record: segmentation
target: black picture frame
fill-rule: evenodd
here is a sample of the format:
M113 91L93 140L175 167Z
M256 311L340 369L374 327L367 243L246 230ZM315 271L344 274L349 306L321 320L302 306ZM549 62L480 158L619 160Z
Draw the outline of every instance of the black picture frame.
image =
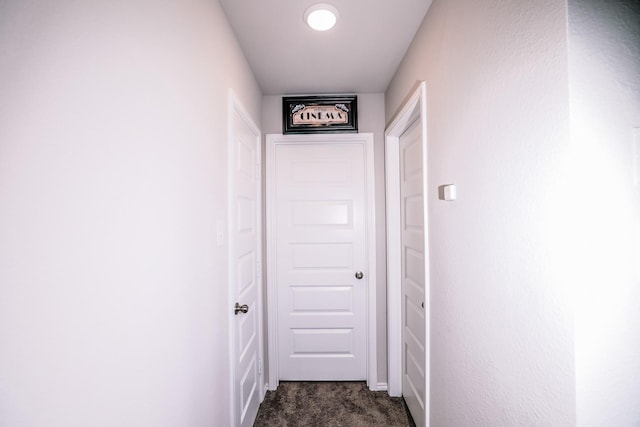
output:
M329 96L291 96L282 98L283 134L342 133L358 133L357 116L357 95L331 95Z

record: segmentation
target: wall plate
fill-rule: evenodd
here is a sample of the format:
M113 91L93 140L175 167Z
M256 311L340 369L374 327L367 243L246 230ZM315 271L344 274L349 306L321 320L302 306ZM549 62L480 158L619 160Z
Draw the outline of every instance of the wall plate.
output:
M457 193L455 184L449 184L447 185L443 185L438 187L439 199L441 200L448 201L452 201L456 200L457 196Z

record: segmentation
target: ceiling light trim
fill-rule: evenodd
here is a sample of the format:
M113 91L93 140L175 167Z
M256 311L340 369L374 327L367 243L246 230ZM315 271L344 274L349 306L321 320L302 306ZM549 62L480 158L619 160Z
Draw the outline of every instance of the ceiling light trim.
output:
M307 8L304 14L304 20L307 25L313 29L319 31L325 31L334 27L339 17L339 13L336 7L327 3L318 3Z

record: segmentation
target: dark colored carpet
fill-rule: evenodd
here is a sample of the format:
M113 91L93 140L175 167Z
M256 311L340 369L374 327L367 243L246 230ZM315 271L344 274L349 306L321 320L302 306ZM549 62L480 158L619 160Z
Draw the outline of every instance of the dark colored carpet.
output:
M408 418L402 398L392 398L385 392L374 392L369 390L364 382L281 382L276 391L268 391L258 413L254 427L360 427L379 426L392 427L399 426L408 427L413 424Z

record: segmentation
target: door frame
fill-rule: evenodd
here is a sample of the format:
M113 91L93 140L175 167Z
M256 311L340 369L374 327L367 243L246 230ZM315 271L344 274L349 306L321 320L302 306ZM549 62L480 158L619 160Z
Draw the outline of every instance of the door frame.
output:
M294 135L266 134L266 260L267 300L268 314L267 318L268 362L268 389L276 390L279 384L278 361L278 316L276 274L276 250L275 231L276 227L275 204L275 158L277 145L333 143L345 142L364 145L365 163L366 233L366 254L368 278L368 285L366 290L367 306L366 324L367 350L367 385L372 390L377 390L377 341L376 318L376 245L375 220L375 185L374 162L374 141L372 133L359 133L355 134L332 134L322 135L314 134Z
M256 216L256 234L257 238L256 247L256 280L258 288L256 320L259 376L257 393L259 397L259 402L263 401L266 393L263 368L264 354L263 317L263 284L262 261L263 240L262 233L263 216L262 207L262 161L261 132L232 89L229 89L228 93L227 168L227 232L228 284L229 332L230 382L231 425L236 426L241 421L237 419L236 408L237 402L236 365L237 356L236 351L236 329L234 321L236 316L233 307L236 302L232 284L235 280L237 273L234 258L235 241L234 236L235 222L233 204L235 179L232 166L235 162L234 116L239 117L251 131L256 145L256 157L255 162L256 174L258 178L256 204L255 208ZM218 245L223 239L223 230L220 223L218 223L217 235Z
M400 138L404 133L416 120L420 120L422 129L423 169L423 188L425 272L425 396L426 425L429 425L430 381L430 293L428 211L428 171L426 85L424 81L418 84L385 131L386 198L387 206L386 214L387 226L387 271L388 337L388 391L391 396L402 396L402 296L401 281L402 277L401 254L401 206L400 183Z

